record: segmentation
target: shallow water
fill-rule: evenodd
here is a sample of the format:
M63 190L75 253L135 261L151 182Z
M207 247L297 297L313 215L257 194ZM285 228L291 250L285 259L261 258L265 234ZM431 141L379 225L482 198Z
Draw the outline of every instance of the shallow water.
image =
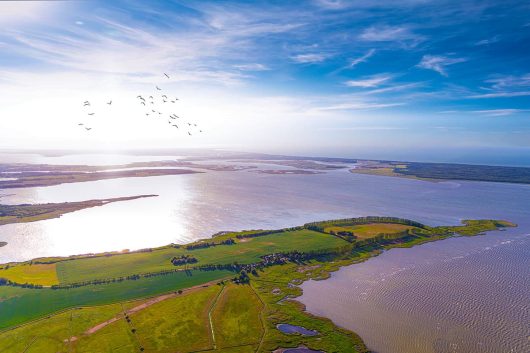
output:
M354 174L344 170L330 171L324 174L304 175L279 175L256 173L254 169L234 172L221 172L209 171L199 174L105 180L34 188L0 190L0 202L10 204L76 201L157 193L158 197L119 202L66 214L60 218L30 223L0 226L0 241L7 241L8 245L0 249L0 262L25 260L40 256L66 255L114 250L135 249L165 245L169 243L181 243L210 236L218 231L286 227L317 220L369 215L386 215L409 218L432 224L456 224L464 218L502 218L518 222L529 219L530 185L469 182L446 182L436 183L405 179ZM282 169L282 166L260 165L264 169ZM49 157L35 162L51 162ZM54 159L57 163L70 161ZM125 161L134 161L128 155ZM121 162L114 157L112 163Z
M300 299L312 313L330 318L337 324L354 331L361 336L370 349L378 353L440 353L461 352L465 353L530 352L530 234L520 235L512 231L492 233L485 236L449 239L406 249L393 249L363 263L343 268L326 281L308 281L302 285L304 293Z
M303 327L289 324L277 324L277 329L283 333L290 334L299 334L305 336L314 336L318 334L318 332L316 331L310 330Z
M75 201L158 193L157 197L109 204L64 215L60 218L30 223L0 226L0 242L5 241L9 244L0 248L0 262L27 260L39 256L66 255L113 250L135 249L189 241L210 236L218 231L286 227L317 220L372 215L384 215L409 218L432 225L459 223L460 219L481 218L505 219L518 223L520 227L479 237L451 239L407 249L394 249L378 257L335 273L330 280L305 283L303 300L309 309L359 333L377 353L528 352L529 292L528 275L530 219L530 185L452 181L437 183L406 179L353 174L341 169L313 175L283 175L263 174L251 170L232 172L208 172L202 174L118 179L35 188L0 190L0 202L12 204ZM15 156L0 156L0 162L111 164L178 158L169 156L155 157L114 156L105 161L92 155L59 157ZM288 167L249 163L264 169L284 169Z

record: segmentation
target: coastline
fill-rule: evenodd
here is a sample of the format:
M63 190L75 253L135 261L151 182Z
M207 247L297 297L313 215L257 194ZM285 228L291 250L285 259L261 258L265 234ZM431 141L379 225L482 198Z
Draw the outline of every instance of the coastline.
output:
M244 265L233 274L248 272L248 280L238 283L250 286L264 306L262 323L264 339L261 344L263 351L271 351L281 348L291 348L303 346L326 351L337 350L342 351L369 352L361 339L356 333L338 326L329 318L316 316L306 311L304 305L296 299L304 293L300 285L309 279L324 280L341 268L365 261L395 247L409 247L454 236L456 231L463 236L477 235L486 231L514 225L508 222L482 220L484 221L467 221L463 226L441 227L436 228L440 234L427 237L399 233L393 239L373 238L377 240L356 248L352 243L348 246L328 251L322 251L294 260L260 268L257 272L251 270L253 265ZM98 288L98 292L105 291L109 285L119 289L123 285L131 288L149 280L153 283L162 283L174 278L181 278L185 271L176 269L177 272L141 275L121 282L98 280L84 284L58 285L55 290L48 288L23 289L22 293L40 291L52 291L50 295L65 293L69 292L74 295ZM283 237L294 234L298 230L290 229L276 235L278 231L252 231L222 234L215 237L188 244L190 254L194 254L198 251L223 252L229 250L234 245L223 245L227 239L238 239L239 246L248 246L257 241L266 241L271 237ZM122 261L129 256L149 257L152 252L173 250L174 246L128 253L107 253L76 257L34 260L33 266L50 266L37 264L47 260L52 266L79 261L103 260L110 264L114 261ZM31 329L32 325L42 321L43 317L52 317L76 307L93 307L96 302L89 301L57 309L16 325ZM277 325L285 322L320 332L314 337L283 335L276 329ZM129 300L135 301L153 298L176 291L174 288L157 290L140 296L133 296ZM118 296L111 300L99 301L99 305L124 302L124 298ZM229 272L216 279L208 276L209 280L224 285ZM308 228L318 224L324 226L337 221L309 223L304 226ZM328 234L338 244L349 243L342 238ZM397 221L420 225L412 221L387 218L380 218L388 221ZM98 279L97 270L89 266L92 277ZM24 263L13 264L10 269L29 265ZM195 277L195 286L202 285L199 278ZM13 288L13 294L20 290L16 287L0 287L0 288ZM233 280L242 281L243 276L236 276ZM6 328L4 323L4 332L17 329ZM188 286L178 285L184 289Z

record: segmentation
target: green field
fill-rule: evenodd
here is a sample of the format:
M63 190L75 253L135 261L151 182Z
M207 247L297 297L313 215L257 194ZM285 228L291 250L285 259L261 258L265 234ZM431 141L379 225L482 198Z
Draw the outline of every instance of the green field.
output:
M413 229L418 229L415 227L399 224L371 223L373 224L355 225L346 225L326 227L324 231L328 233L334 232L337 233L343 231L347 231L352 232L357 238L362 239L366 239L371 238L379 234L384 233L391 234Z
M263 308L263 305L259 298L251 287L246 285L241 286L229 285L225 289L221 294L212 313L217 348L225 348L243 346L252 346L258 344L263 334L263 330L262 323L260 319L260 313Z
M387 217L367 217L310 223L302 227L273 231L251 231L223 234L211 239L195 242L192 246L210 246L192 250L182 246L168 246L134 253L34 260L30 262L0 266L0 304L0 346L3 352L141 352L188 352L206 350L214 352L269 352L282 347L297 347L301 345L328 352L366 352L366 348L358 336L335 326L331 321L307 314L299 303L288 299L302 294L299 287L291 285L311 278L323 279L342 266L365 260L384 249L408 246L456 235L476 235L488 231L515 225L505 221L489 220L469 220L458 226L429 227L409 220ZM318 331L316 336L285 335L276 329L278 323L289 323ZM198 261L175 267L170 260L185 255ZM61 285L57 288L25 288L23 283L54 285L58 279ZM331 230L350 230L359 238L329 234ZM200 270L198 266L229 264L232 270L221 270L216 267ZM89 282L103 278L107 280L97 284ZM218 245L231 239L231 245Z
M23 264L16 266L12 266L6 269L0 270L0 277L10 280L17 283L29 283L46 286L50 286L59 283L56 271L56 264Z
M57 267L58 278L61 283L74 283L94 279L111 278L141 273L156 272L177 268L170 261L173 256L189 255L198 259L197 265L208 264L229 264L235 261L242 264L259 261L261 256L272 253L298 250L303 252L318 249L330 249L346 244L343 240L329 235L304 229L295 231L282 232L259 237L240 240L234 245L225 245L193 250L187 250L183 247L178 248L170 247L149 252L125 254L106 257L90 258L58 262Z
M20 324L64 309L81 306L87 306L111 303L156 295L162 293L190 287L211 281L233 276L231 271L191 271L192 275L188 275L184 272L179 272L166 275L106 284L84 286L76 288L55 290L46 288L42 289L35 289L6 286L0 287L0 330Z

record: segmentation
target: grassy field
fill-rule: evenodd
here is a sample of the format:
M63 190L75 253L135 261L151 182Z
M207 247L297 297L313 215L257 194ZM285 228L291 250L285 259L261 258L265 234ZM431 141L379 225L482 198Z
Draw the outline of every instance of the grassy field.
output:
M90 258L58 262L57 267L58 278L61 283L73 283L92 279L111 278L140 273L154 272L178 268L169 261L175 256L189 255L195 257L198 261L197 265L208 264L229 264L235 261L242 264L259 261L261 256L277 252L294 251L306 251L318 249L330 249L346 244L343 240L325 234L304 229L296 231L283 232L254 238L247 238L232 245L224 245L187 251L184 247L178 248L170 247L148 252L119 255L106 257Z
M89 328L113 317L119 314L122 309L120 304L109 305L71 310L36 322L29 325L22 326L16 329L0 334L0 347L2 347L2 353L41 352L66 352L70 343L64 341L73 336L80 336Z
M9 268L0 269L0 277L19 283L29 283L46 286L50 286L59 283L56 271L56 264L28 264L26 263L21 265L7 267Z
M415 229L416 227L409 226L400 224L380 223L372 223L374 224L355 225L347 226L347 225L327 227L323 230L328 233L333 232L337 233L342 231L346 231L353 232L356 237L360 239L366 239L371 238L381 233L386 233L390 234L405 231L411 229Z
M136 336L139 343L146 351L164 353L206 350L213 348L213 342L209 325L208 312L223 287L214 285L207 288L202 288L156 304L131 316L131 322L130 326L136 329Z
M263 330L262 323L260 319L260 313L263 308L263 304L249 285L228 285L220 296L212 313L212 316L217 348L225 348L243 346L253 346L258 344L263 334Z
M0 286L0 330L10 327L69 308L104 304L151 296L193 286L215 280L233 276L233 272L225 271L191 271L192 276L182 272L173 273L166 275L106 284L85 286L76 288L55 290L46 288L42 289L35 289L6 286Z
M364 343L353 333L336 327L331 321L307 314L299 303L288 299L302 294L300 288L291 284L310 279L323 279L342 266L365 260L384 249L409 246L454 235L476 235L491 230L514 225L506 221L486 220L467 220L460 226L430 227L406 220L388 217L371 217L310 223L305 226L269 234L248 232L222 234L206 242L218 243L232 238L236 244L212 246L193 250L168 246L143 252L65 260L58 257L52 264L21 263L1 266L0 279L4 273L17 283L51 284L57 281L75 283L96 278L109 278L110 282L102 284L76 285L68 289L30 288L8 285L0 286L0 330L10 328L0 334L1 352L140 352L187 352L205 350L216 352L270 352L280 347L296 347L301 345L329 352L367 352ZM238 285L229 280L240 274L227 270L200 271L191 267L204 264L261 263L263 255L296 251L283 265L276 262L249 272L251 283ZM120 276L178 268L170 262L172 256L190 255L199 260L186 271L181 270L164 275L140 276L125 280L116 280ZM285 335L275 328L278 323L289 323L320 332L315 336ZM351 230L360 238L349 242L326 232L341 229ZM402 231L417 228L413 235ZM380 237L393 232L399 236ZM103 323L99 330L89 330ZM177 291L193 287L181 294ZM310 257L296 257L302 253Z

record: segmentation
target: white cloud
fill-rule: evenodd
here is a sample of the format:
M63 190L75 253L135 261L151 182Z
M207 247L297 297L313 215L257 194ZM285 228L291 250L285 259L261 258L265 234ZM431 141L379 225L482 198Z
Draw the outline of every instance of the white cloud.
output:
M358 87L367 88L376 87L390 80L393 76L386 74L382 74L378 75L375 75L367 78L356 80L349 80L344 82L344 84L350 87Z
M500 36L496 35L496 36L478 41L474 44L477 46L489 45L500 41Z
M519 76L503 76L487 80L486 82L494 84L492 86L493 89L502 89L516 87L525 87L530 86L530 74L526 74Z
M441 75L447 77L448 75L446 71L446 67L452 65L463 62L468 60L464 58L453 58L444 56L428 55L424 55L421 60L417 67L432 70L437 72Z
M310 53L308 54L300 54L292 56L291 57L292 60L298 63L306 64L307 63L319 63L325 61L329 56L329 55L322 53Z
M479 99L488 98L506 98L515 97L530 96L530 91L519 91L515 92L501 92L489 93L479 94L467 96L467 98Z
M370 49L367 53L360 57L356 59L351 60L351 61L348 67L351 68L352 68L361 63L366 61L375 54L375 49Z
M361 41L382 42L407 42L410 46L414 46L424 40L424 37L413 32L409 27L405 26L392 26L382 25L380 26L372 26L365 29L358 37Z
M530 110L524 109L492 109L488 110L481 110L471 111L474 113L486 115L491 116L506 116L515 114L523 112L527 112Z
M234 67L242 71L266 71L271 69L267 66L262 64L256 63L251 63L249 64L244 64L234 65Z
M317 106L316 110L325 111L348 110L369 110L400 106L405 105L405 103L387 103L367 102L363 102L359 101L357 102L347 102L334 105L318 107Z

